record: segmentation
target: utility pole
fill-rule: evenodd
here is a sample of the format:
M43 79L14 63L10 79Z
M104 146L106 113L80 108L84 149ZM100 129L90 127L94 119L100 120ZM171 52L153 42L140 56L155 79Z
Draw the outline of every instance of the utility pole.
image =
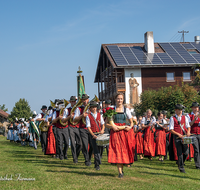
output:
M189 31L187 31L181 30L183 31L178 31L178 33L182 33L183 43L184 41L184 35L185 33L189 33Z

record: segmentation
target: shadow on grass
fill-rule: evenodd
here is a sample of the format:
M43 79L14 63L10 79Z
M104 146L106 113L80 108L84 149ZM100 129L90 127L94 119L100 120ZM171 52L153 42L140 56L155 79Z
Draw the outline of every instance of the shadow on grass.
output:
M146 172L140 172L139 170L139 173L144 174L146 174L158 176L163 176L161 175L165 176L169 176L175 178L187 178L188 180L188 178L192 180L198 180L199 182L199 178L194 178L189 175L181 173L181 175L177 175L169 174L160 173ZM179 172L178 170L177 172Z
M61 173L59 172L67 173L71 173L83 175L92 176L105 176L116 177L116 175L107 173L101 173L97 171L98 172L93 172L89 171L89 172L84 171L78 172L80 171L58 171L50 170L46 170L46 172L56 172ZM79 167L78 169L80 169Z

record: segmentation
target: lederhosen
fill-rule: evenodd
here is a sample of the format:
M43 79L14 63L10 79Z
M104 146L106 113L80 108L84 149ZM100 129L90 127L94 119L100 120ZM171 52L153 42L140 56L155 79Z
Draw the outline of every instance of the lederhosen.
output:
M58 149L59 157L61 160L65 158L66 160L67 158L67 151L69 147L69 136L68 125L64 126L61 124L59 120L58 119L57 123L55 123L56 128L57 127L56 131L57 133L57 137ZM56 119L59 116L60 112L60 110L56 110ZM64 143L64 150L63 147L63 141Z
M86 125L82 122L82 118L79 122L79 129L80 135L82 142L82 152L84 156L85 160L85 164L88 165L92 164L91 163L91 157L93 149L92 148L92 143L90 139L90 134L86 127ZM85 107L83 106L81 106L76 109L79 109L80 113L80 115L83 114L83 111ZM89 152L88 149L88 143L89 145Z
M164 129L157 124L155 124L156 133L155 131L156 136L155 137L156 147L155 151L156 149L156 155L158 155L165 156L166 152L166 134L165 129ZM164 125L163 119L161 124L160 122L161 125Z
M176 138L179 136L175 135L174 134L175 147L176 145L178 160L178 166L180 171L184 171L184 163L187 157L189 152L188 149L188 145L186 144L182 144L182 142L180 138ZM183 116L182 115L181 120L179 123L176 117L175 116L173 117L174 121L174 131L182 135L184 135L184 133L180 126L181 125L179 124L184 125L183 128L186 134L187 130L185 126L185 116Z
M97 113L97 116L95 120L94 116L90 113L88 116L90 120L91 129L94 134L100 132L102 128L101 125L101 114L99 113ZM90 135L90 141L91 139L94 155L94 161L95 167L100 165L101 163L100 151L100 147L98 145L97 147L96 141L97 140L93 138L91 134Z
M196 136L196 141L192 144L194 149L194 158L195 164L197 168L200 168L200 154L199 156L200 148L200 125L199 127L200 123L200 119L198 116L197 121L196 119L194 123L191 127L191 133L194 134L195 138ZM189 114L190 120L193 121L194 119L194 114Z
M70 121L69 119L68 121L68 126L69 134L71 142L71 149L73 160L75 163L78 162L78 157L82 148L82 141L80 136L79 127L79 122L77 125L73 125ZM71 107L69 108L68 109L68 115L72 114L71 113L71 111L72 107Z

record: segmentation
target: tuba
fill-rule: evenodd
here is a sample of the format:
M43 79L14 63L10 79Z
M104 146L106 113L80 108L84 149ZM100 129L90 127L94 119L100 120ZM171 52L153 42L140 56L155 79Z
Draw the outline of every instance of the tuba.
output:
M96 95L95 96L85 107L83 111L83 113L87 111L89 107L91 101L94 101L99 102L100 101ZM86 124L86 120L87 119L83 118L82 119L83 124L87 125Z
M55 103L53 103L50 99L50 103L53 108L55 108Z
M73 107L71 111L72 114L76 109L78 107L82 105L83 104L80 98L79 99L75 105ZM77 125L79 123L77 122L73 122L73 120L74 119L70 118L70 123L74 125Z
M59 114L62 115L63 115L64 111L64 110L67 106L69 103L68 101L64 99L64 108L61 109ZM66 126L68 123L68 121L65 123L64 124L60 118L60 123L61 125Z
M48 131L48 127L46 122L45 121L41 121L39 124L39 129L43 132L47 132ZM43 118L44 118L48 115L46 113Z

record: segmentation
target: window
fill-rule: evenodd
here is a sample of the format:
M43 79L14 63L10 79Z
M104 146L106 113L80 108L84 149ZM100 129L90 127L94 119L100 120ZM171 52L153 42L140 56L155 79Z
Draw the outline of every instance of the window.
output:
M187 51L191 54L198 54L199 52L198 53L197 49L187 49Z
M190 72L183 72L183 81L190 81L191 80L190 76Z
M168 73L166 73L167 78L167 82L174 82L175 81L174 77L174 73L172 72Z

